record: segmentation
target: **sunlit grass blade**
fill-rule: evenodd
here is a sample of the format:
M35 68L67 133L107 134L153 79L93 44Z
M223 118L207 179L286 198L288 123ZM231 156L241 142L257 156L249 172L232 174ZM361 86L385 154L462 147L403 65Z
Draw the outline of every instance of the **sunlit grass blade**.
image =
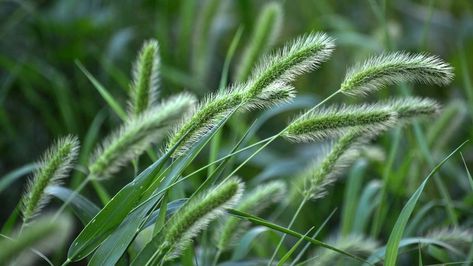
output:
M99 81L78 61L74 61L79 68L90 81L101 95L107 103L118 116L121 120L125 121L127 117L126 113L122 107Z

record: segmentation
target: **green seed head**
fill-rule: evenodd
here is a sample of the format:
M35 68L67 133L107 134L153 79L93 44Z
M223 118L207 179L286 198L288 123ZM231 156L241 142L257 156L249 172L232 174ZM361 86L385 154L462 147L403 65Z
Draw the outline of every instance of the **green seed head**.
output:
M143 112L152 106L156 102L159 83L159 74L160 62L158 41L154 40L150 40L145 42L133 67L133 80L130 89L129 114L135 116Z
M50 148L45 152L40 161L40 168L34 173L33 177L29 180L26 191L22 198L22 211L24 224L27 224L41 211L42 207L48 203L50 197L45 193L46 187L59 184L68 175L73 166L78 154L79 144L77 137L73 136L68 136L58 140L51 148Z
M435 56L430 56L423 54L412 54L397 52L394 53L384 54L370 58L364 62L349 69L341 86L341 91L346 94L353 95L363 95L382 88L389 85L395 84L399 84L403 82L416 82L428 84L445 85L449 83L453 77L452 68L451 66Z

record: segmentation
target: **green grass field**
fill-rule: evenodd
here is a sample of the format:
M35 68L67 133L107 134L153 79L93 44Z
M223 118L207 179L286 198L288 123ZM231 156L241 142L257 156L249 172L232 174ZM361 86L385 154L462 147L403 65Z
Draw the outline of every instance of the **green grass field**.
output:
M473 139L473 2L466 0L342 0L252 1L248 0L42 1L0 1L0 133L0 265L216 265L229 266L272 265L473 265Z

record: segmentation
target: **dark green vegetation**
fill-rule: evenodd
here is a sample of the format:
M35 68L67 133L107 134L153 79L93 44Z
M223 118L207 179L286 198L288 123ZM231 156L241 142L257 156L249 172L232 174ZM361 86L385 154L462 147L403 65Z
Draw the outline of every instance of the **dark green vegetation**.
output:
M1 26L0 61L0 184L1 216L0 262L21 265L39 264L144 265L398 265L429 265L448 262L467 265L473 258L473 180L468 169L473 165L473 150L467 140L473 136L473 52L473 5L472 1L408 0L324 1L234 1L206 0L194 1L0 1Z

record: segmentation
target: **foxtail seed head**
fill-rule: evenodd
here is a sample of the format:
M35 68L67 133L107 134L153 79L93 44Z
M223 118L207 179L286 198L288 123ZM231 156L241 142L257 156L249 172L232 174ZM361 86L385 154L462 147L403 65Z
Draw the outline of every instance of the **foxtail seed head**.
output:
M293 141L300 142L306 142L338 137L346 133L349 128L358 126L376 132L394 124L397 120L397 113L386 105L377 104L369 105L350 106L331 107L302 114L291 122L285 131L283 136Z
M312 33L296 39L290 44L281 49L276 52L262 58L250 76L248 83L246 98L251 99L256 97L268 86L275 82L284 83L289 83L295 79L298 75L309 72L317 68L322 62L326 61L331 54L334 48L333 39L322 33Z
M170 129L192 109L196 99L191 95L186 93L174 96L139 115L131 118L109 136L103 142L96 150L90 162L89 167L90 174L96 179L108 178L119 170L124 165L141 154L153 143L157 143L165 137Z
M161 254L165 260L169 260L179 255L182 251L200 231L204 229L209 223L222 215L225 208L229 208L235 205L240 198L243 191L243 185L239 178L231 178L225 182L196 197L192 198L173 216L169 220L163 232L163 243L157 252Z
M435 56L430 56L423 54L411 54L399 52L384 54L370 58L361 64L357 64L349 69L341 86L341 91L346 94L353 95L363 95L390 85L397 84L404 82L417 82L427 84L445 85L449 83L453 77L452 67L441 59Z
M152 106L156 102L157 97L159 82L160 59L158 42L155 40L150 40L145 42L133 66L133 79L130 89L129 114L135 116L140 114Z
M32 177L28 182L26 191L21 199L22 205L23 223L28 224L41 210L43 206L47 204L50 198L45 192L46 188L49 186L60 184L61 180L68 175L76 160L79 148L79 142L76 136L67 136L59 140L45 152L40 160L40 168L36 170Z

